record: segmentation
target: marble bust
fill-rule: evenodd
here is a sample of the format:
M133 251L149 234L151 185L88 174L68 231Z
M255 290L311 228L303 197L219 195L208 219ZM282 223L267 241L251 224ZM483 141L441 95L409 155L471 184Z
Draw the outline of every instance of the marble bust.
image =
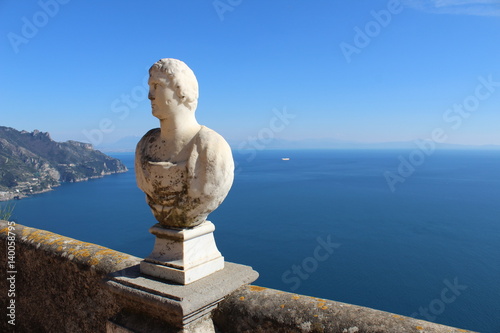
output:
M149 69L149 99L151 100L152 114L160 120L160 128L152 129L141 139L136 148L135 169L138 187L146 193L146 200L156 218L163 228L193 228L204 222L209 214L218 207L225 198L232 184L234 175L234 163L230 147L219 133L197 123L195 116L198 98L198 82L193 72L184 62L174 59L161 59Z

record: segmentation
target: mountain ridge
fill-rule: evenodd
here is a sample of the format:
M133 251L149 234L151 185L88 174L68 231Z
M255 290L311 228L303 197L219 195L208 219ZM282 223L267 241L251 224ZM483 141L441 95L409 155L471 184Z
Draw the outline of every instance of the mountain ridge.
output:
M117 159L108 156L97 150L94 150L91 144L70 140L65 142L57 142L52 140L49 133L36 130L32 132L24 131L19 131L10 127L0 126L0 201L21 198L34 194L48 191L64 182L79 182L94 178L99 178L110 174L128 171L126 167Z

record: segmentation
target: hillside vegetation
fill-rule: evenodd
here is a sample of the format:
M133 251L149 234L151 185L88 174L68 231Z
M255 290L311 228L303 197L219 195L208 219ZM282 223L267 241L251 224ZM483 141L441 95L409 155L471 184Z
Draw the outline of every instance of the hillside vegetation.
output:
M48 133L36 130L32 132L20 131L7 127L0 126L0 200L8 200L16 197L20 198L32 194L47 191L63 182L78 182L119 172L126 172L127 168L118 160L93 149L92 145L75 141L59 142L53 141Z

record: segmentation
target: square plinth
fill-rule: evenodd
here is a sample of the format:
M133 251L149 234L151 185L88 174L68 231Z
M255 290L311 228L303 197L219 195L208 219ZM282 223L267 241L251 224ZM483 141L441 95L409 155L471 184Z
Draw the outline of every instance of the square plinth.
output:
M212 274L224 268L224 260L217 248L213 233L215 226L210 221L206 221L199 225L190 229L184 229L168 228L157 224L150 228L150 232L156 236L154 248L151 254L141 262L140 269L142 273L157 278L183 284L188 284Z

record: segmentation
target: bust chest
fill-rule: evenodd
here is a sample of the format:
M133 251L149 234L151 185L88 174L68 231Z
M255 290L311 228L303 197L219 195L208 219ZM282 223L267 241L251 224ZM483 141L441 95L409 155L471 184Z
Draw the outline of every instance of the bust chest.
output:
M188 162L191 156L192 149L184 149L175 154L164 147L168 144L157 135L153 135L143 143L140 159L144 176L143 190L156 198L155 201L165 206L173 206L177 204L179 200L186 195L189 187L190 175L188 169Z

